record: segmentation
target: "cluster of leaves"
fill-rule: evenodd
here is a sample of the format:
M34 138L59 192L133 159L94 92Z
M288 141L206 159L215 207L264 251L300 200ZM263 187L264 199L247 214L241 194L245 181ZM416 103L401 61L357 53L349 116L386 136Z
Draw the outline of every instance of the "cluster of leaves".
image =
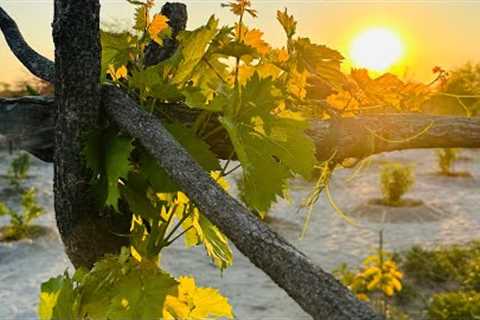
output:
M449 148L444 148L442 149L438 149L436 155L437 153L438 164L440 171L441 174L446 175L451 175L453 172L452 168L455 161L457 160L458 156L458 151L457 149Z
M10 221L8 225L3 227L0 233L0 238L4 240L15 240L34 235L36 228L31 225L32 221L45 213L44 209L37 203L37 190L34 188L25 189L23 185L24 181L27 177L30 166L30 156L26 153L20 153L17 157L13 159L7 173L7 178L10 184L17 193L21 194L21 203L22 211L20 212L10 208L4 203L0 201L0 216L10 216Z
M420 111L425 103L434 93L430 85L405 81L403 81L393 74L387 73L372 79L367 70L363 69L352 69L350 73L346 78L348 82L341 89L335 92L327 98L328 104L336 109L336 111L344 116L354 115L360 113L397 112L413 112Z
M38 312L40 320L63 319L133 319L164 319L168 320L181 319L211 319L219 317L233 318L232 310L227 300L214 289L197 287L193 278L187 277L181 277L177 280L161 270L156 264L146 260L138 261L131 254L129 248L123 248L120 256L108 256L96 263L92 270L88 272L80 267L72 277L67 273L52 279L42 284Z
M341 55L328 47L311 43L309 39L296 37L296 21L286 11L278 12L278 19L286 34L285 48L274 49L262 39L263 32L245 25L246 16L256 17L256 13L249 1L239 0L225 4L239 19L234 26L219 27L219 21L213 15L205 25L193 30L173 34L166 17L160 14L150 16L155 2L128 0L136 9L134 30L120 33L102 32L102 80L124 88L148 111L157 114L174 138L185 147L205 171L210 172L213 180L226 187L224 179L232 170L226 171L231 159L238 159L241 166L241 197L248 206L261 214L266 213L278 197L286 197L287 180L297 174L309 178L315 162L313 141L304 133L309 125L301 111L318 98L318 89L339 87L344 78L340 70ZM179 295L177 300L166 298L164 308L160 293L157 304L149 303L146 309L133 307L132 303L142 301L146 289L141 283L155 283L154 279L143 281L142 266L155 264L163 249L183 235L187 246L202 245L217 267L224 269L232 264L232 253L225 235L206 218L144 148L137 142L106 122L101 129L90 133L85 139L84 155L92 177L91 183L98 196L99 206L109 206L119 211L119 202L126 203L133 215L128 255L111 258L99 263L91 272L77 274L71 279L67 274L46 284L42 293L47 297L65 297L52 304L44 318L62 318L65 310L76 317L143 318L137 313L159 305L154 317L162 315L166 318L203 318L205 314L194 315L193 300L203 304L215 316L232 316L227 312L216 312L215 298L204 296L201 290L196 291L200 297L191 298L192 281L187 279L168 286L164 270L154 269L160 283L153 290L175 287ZM174 54L154 66L145 65L145 49L153 41L161 47L174 36L178 46ZM220 165L219 156L210 149L214 137L229 141L233 148L226 164ZM190 108L195 118L193 123L181 123L172 111L177 106ZM118 291L137 295L125 301L114 293ZM100 271L107 264L108 275ZM121 259L135 262L112 263ZM53 285L55 293L47 294ZM94 305L89 311L90 300Z
M382 166L380 178L381 186L384 197L384 203L388 205L394 206L401 205L401 198L413 185L415 180L412 171L411 167L404 165L400 163L387 163Z
M354 272L348 269L347 265L342 265L336 272L342 282L349 287L352 292L355 293L360 300L368 301L370 300L369 296L380 293L386 297L390 298L396 293L400 292L402 288L402 283L401 283L403 275L399 270L398 266L392 258L391 254L384 252L383 253L370 256L364 259L361 269L357 272Z
M391 306L391 298L402 290L402 283L403 273L399 269L391 254L380 250L377 254L365 258L360 269L357 271L350 270L347 265L343 264L334 272L342 283L348 287L360 300L368 302L379 312L383 314L386 318L393 319L400 318L401 313L398 310L396 318L391 315L392 310Z
M441 293L434 295L431 303L428 308L428 320L456 320L460 319L465 320L472 320L480 318L480 293L477 291L460 291L456 292Z

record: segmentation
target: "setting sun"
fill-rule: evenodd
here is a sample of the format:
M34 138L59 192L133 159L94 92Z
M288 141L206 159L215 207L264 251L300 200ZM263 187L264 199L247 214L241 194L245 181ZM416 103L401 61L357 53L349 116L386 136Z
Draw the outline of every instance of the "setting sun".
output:
M376 71L384 71L400 60L404 53L404 45L399 36L394 32L385 28L373 28L365 31L356 36L353 41L350 48L350 56L354 66L361 67Z

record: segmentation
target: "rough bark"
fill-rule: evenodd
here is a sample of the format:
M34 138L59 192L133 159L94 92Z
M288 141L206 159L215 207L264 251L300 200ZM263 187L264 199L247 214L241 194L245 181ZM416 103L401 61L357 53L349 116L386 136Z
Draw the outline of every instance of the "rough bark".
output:
M55 44L55 73L56 77L55 88L56 118L54 168L54 186L55 208L57 223L67 254L74 265L89 267L106 253L116 253L122 245L128 245L128 238L116 235L129 233L129 218L106 210L100 210L89 183L90 177L82 155L82 141L89 130L95 129L98 123L101 98L100 75L100 52L99 13L100 6L98 0L55 0L55 16L53 26L53 37Z
M118 88L106 86L103 90L103 99L106 112L118 125L135 138L152 154L165 170L199 207L210 220L222 230L241 252L251 260L254 264L265 272L297 302L301 307L315 319L325 319L334 320L347 319L366 320L381 319L364 303L356 299L349 290L342 285L331 275L312 263L308 258L253 215L235 199L225 193L174 139L157 118L140 109L136 103Z
M480 148L480 117L469 118L454 116L442 116L414 113L408 114L386 114L361 116L333 121L325 120L311 120L311 126L307 133L315 142L318 161L323 161L330 158L335 153L335 161L341 161L347 158L362 158L378 153L408 149L433 148ZM46 97L30 97L26 98L0 98L0 134L5 135L15 141L17 146L30 152L45 161L51 162L53 158L53 137L51 127L53 120L55 104L52 98ZM180 105L169 105L164 108L170 111L169 118L175 118L187 125L193 123L197 114L187 107ZM221 131L219 134L211 136L209 142L213 150L221 158L227 159L231 152L231 147Z

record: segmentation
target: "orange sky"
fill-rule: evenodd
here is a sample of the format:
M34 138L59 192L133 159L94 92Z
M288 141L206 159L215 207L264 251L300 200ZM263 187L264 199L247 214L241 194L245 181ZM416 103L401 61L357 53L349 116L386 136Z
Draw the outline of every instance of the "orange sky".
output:
M448 69L462 64L468 61L480 61L480 44L478 38L480 27L480 1L435 1L431 0L417 1L333 1L307 1L285 1L253 0L253 5L259 12L259 18L247 20L247 23L261 28L265 33L266 39L274 45L281 46L284 41L284 35L275 19L276 10L286 8L299 20L298 35L307 36L315 41L339 50L348 58L348 49L353 38L361 31L373 26L383 26L391 28L398 32L407 43L405 63L401 68L402 73L407 69L410 78L426 81L432 77L431 70L433 66L438 65ZM28 42L39 51L50 57L54 56L50 25L53 15L53 0L0 0L2 7L14 17ZM234 18L226 9L220 7L221 1L197 0L195 1L182 1L188 5L190 18L188 27L193 28L206 21L210 14L216 14L224 24L233 22ZM110 24L117 23L122 26L128 26L132 20L133 7L123 0L102 0L102 21ZM28 77L29 73L19 64L9 51L3 38L0 42L0 82L10 82ZM163 1L157 1L158 9ZM346 66L348 70L348 60Z

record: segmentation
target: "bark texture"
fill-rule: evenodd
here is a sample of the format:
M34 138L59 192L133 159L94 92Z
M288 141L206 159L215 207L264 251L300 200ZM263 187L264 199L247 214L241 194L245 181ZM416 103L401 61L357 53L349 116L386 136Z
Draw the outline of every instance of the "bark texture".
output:
M415 113L405 114L398 113L362 116L332 121L328 120L311 120L311 126L307 133L313 140L316 146L316 152L318 161L330 160L331 155L335 154L334 160L341 161L347 158L362 158L378 153L408 149L431 148L480 148L480 117L469 118L454 116L441 116ZM55 104L52 97L23 97L21 98L0 98L0 134L5 135L19 147L35 155L44 161L53 162L53 131L52 126L54 116ZM167 105L164 109L169 112L168 119L174 118L187 125L192 124L198 114L193 110L183 105ZM228 159L232 148L225 136L225 131L209 137L209 143L216 154L221 158ZM165 113L158 113L160 119Z
M106 112L116 123L133 137L137 138L140 142L155 158L170 176L188 195L212 222L220 228L242 253L267 274L282 288L308 313L315 319L344 320L367 320L382 319L364 303L356 299L353 294L333 277L311 262L308 258L253 215L235 199L225 193L174 139L157 118L140 109L136 103L118 88L106 86L103 90L103 99Z
M56 118L54 168L55 176L54 184L55 208L57 223L67 254L74 265L89 267L106 253L116 253L122 245L128 245L128 238L115 235L129 233L129 217L97 208L97 202L89 184L90 177L82 155L83 146L82 141L89 130L95 129L98 123L101 99L100 74L101 52L100 48L99 17L99 0L55 0L55 16L53 26L53 36L55 44L56 76L55 86Z

